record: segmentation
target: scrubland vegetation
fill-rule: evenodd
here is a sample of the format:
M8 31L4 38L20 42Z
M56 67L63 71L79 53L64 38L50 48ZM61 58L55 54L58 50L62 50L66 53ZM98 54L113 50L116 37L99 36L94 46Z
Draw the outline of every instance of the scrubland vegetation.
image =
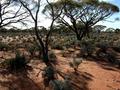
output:
M111 16L115 13L119 12L119 8L115 5L97 0L73 1L75 0L59 0L55 2L50 2L49 0L45 0L46 4L42 6L42 0L31 0L28 2L25 0L7 0L0 3L0 63L0 90L110 90L114 89L115 90L119 90L120 84L120 29L108 28L102 25L95 25L100 21L105 20ZM39 22L40 18L39 15L40 10L44 14L51 20L49 29L44 27L45 26L39 27ZM31 22L33 26L32 28L22 29L15 28L14 23L19 23L25 26ZM15 11L13 9L10 14L8 7L14 7L19 9ZM9 29L5 28L12 24L13 28ZM44 6L43 10L39 9ZM28 20L31 18L31 21Z

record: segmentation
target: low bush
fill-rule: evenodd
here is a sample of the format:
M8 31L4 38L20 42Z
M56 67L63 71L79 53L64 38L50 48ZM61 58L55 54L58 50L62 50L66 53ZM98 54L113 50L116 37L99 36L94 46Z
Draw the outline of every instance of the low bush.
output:
M120 53L120 46L118 47L113 47L112 46L113 50L115 50L115 51Z
M44 79L44 83L45 87L48 87L49 84L51 88L51 90L73 90L71 85L70 82L71 81L66 78L63 80L59 80L55 77L57 74L57 72L56 72L54 67L50 66L48 66L44 68L42 76Z
M10 49L9 45L5 43L1 42L0 43L0 51L6 51Z
M55 63L56 63L57 59L57 58L54 52L52 50L51 52L50 50L49 55L50 62Z
M2 67L11 71L17 71L22 69L26 69L24 68L26 67L28 62L25 57L24 55L20 55L19 51L18 53L17 51L15 58L8 59L4 61L1 63Z
M63 57L69 57L70 56L70 52L66 50L63 50L61 53Z
M31 46L27 46L27 48L28 52L32 55L30 56L34 56L36 51L39 51L40 50L38 46L36 45L29 45Z
M90 40L84 40L83 42L82 40L81 47L81 52L82 56L91 56L95 50L95 46L94 41Z
M73 68L76 73L77 71L77 70L80 64L82 63L83 59L81 58L73 58L73 61L71 62L69 62L70 67L72 67Z
M57 43L54 44L50 47L53 49L64 50L64 48L61 44Z
M50 82L51 89L54 90L73 90L72 85L71 85L69 80L65 79L64 81L58 80L54 80Z

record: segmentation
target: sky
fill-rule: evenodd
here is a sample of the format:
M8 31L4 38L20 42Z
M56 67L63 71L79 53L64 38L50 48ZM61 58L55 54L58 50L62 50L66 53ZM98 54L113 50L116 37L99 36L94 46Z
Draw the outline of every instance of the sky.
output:
M108 27L106 28L112 28L117 29L115 28L120 28L120 20L118 21L114 21L116 20L114 19L119 17L120 19L120 12L118 13L116 13L113 15L108 19L106 20L108 21L101 21L96 24L99 25L104 25ZM120 0L101 0L99 1L103 1L111 3L118 6L120 9ZM45 19L45 21L43 18L42 23L39 24L46 27L49 27L50 20Z
M99 25L104 25L108 27L106 28L112 28L117 29L115 28L120 28L120 20L118 21L114 21L116 20L114 19L119 17L120 19L120 12L118 13L116 13L113 15L108 19L106 20L108 21L101 21L96 24ZM51 20L46 18L46 16L41 14L42 15L38 15L40 16L40 20L38 21L40 21L39 26L43 26L47 28L50 26ZM99 0L101 1L105 1L116 5L120 8L120 0ZM24 27L22 26L20 27L24 29ZM32 25L30 24L30 26L34 26ZM16 24L17 26L19 25L17 24ZM15 24L14 23L14 25L15 25ZM29 29L29 26L28 27Z
M113 15L108 19L107 20L109 21L102 21L96 24L103 25L104 25L108 27L108 28L112 28L117 29L115 28L120 28L120 20L118 21L114 21L116 20L114 19L119 17L120 19L120 12L118 13L116 13ZM102 0L100 1L104 1L117 5L119 8L120 10L120 0ZM111 23L111 21L112 21L112 22Z

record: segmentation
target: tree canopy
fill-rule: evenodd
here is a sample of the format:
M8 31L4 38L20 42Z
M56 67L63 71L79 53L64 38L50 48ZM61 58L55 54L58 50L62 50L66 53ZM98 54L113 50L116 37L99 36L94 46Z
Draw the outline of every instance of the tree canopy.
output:
M70 30L74 31L77 36L78 40L80 40L90 32L89 28L93 26L100 21L104 20L113 15L114 13L119 12L119 8L117 6L110 3L104 2L103 1L101 2L98 0L58 0L57 2L53 2L52 4L54 7L54 11L55 9L58 13L59 8L64 4L65 4L65 8L64 8L60 17L59 17L57 22L59 23L63 23L64 24L70 28ZM78 27L81 27L76 24L81 23L84 28L84 30L82 30ZM49 11L50 13L49 6L48 8L46 4L46 8L44 9L44 13L45 11L47 12Z

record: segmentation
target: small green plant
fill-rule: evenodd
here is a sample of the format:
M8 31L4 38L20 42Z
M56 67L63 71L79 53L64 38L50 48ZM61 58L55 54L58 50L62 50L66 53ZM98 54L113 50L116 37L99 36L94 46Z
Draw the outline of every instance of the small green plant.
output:
M51 85L52 90L73 90L72 87L71 83L69 82L71 81L65 78L65 80L64 81L58 80L54 80L50 82L50 87Z
M72 62L69 62L70 67L72 67L73 68L76 73L78 70L79 65L82 63L83 59L81 58L76 58L74 57Z
M23 69L25 69L25 67L26 67L28 62L25 57L24 55L20 55L19 51L18 53L17 51L15 58L8 59L2 62L1 65L2 67L7 69L11 71L15 71Z
M53 44L52 43L51 48L60 50L64 50L64 48L61 44L56 42L56 43Z
M7 51L9 49L9 45L5 43L1 42L0 43L0 51Z
M39 49L37 45L31 45L27 47L27 49L31 55L32 56L34 56L36 51L39 51Z
M107 58L109 62L113 64L117 61L115 56L117 55L114 53L107 53L106 55L106 59Z
M51 90L73 90L71 85L70 82L71 81L66 78L63 80L58 80L56 76L57 74L57 73L54 67L52 66L48 66L44 68L43 73L42 75L44 79L44 83L45 87L46 87L50 86Z
M105 57L105 54L107 54L107 50L109 46L107 42L99 42L101 43L97 44L97 46L99 49L96 53L97 56L100 57Z
M82 41L81 48L81 54L84 56L91 56L93 53L95 49L94 41L92 40L84 40L86 41Z
M50 50L49 55L50 62L55 63L57 58L54 52L52 50L51 52Z
M61 52L63 57L69 57L70 56L70 52L66 51L68 50L64 50Z
M48 66L44 68L43 71L42 75L45 87L48 87L50 82L50 81L55 79L55 70L53 66Z

